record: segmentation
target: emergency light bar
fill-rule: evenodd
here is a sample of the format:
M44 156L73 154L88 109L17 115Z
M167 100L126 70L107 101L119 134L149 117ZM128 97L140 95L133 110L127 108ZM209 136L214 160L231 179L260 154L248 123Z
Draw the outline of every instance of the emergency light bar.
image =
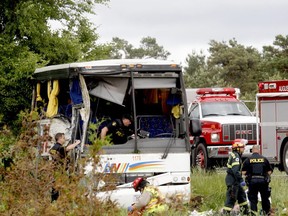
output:
M209 94L210 95L220 94L224 95L222 94L233 96L237 97L236 96L236 90L233 88L201 88L196 91L196 93L199 95L205 95Z

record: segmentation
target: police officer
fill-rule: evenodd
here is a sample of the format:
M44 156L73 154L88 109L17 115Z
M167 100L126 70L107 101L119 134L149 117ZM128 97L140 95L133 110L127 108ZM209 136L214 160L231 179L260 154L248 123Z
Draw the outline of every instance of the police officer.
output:
M271 189L269 186L270 176L273 170L268 160L264 156L260 155L260 146L255 144L252 148L252 155L244 161L242 170L242 174L246 176L248 187L248 198L250 202L251 214L253 215L257 215L258 191L261 195L262 204L262 208L265 214L268 215L270 214L271 206L269 198L271 194Z
M135 191L135 192L140 191L141 194L135 203L128 207L128 215L141 215L145 214L150 215L163 215L166 210L167 212L168 208L169 207L165 204L164 199L157 188L149 184L149 182L144 179L145 178L139 177L134 180L132 185Z
M235 139L232 144L232 151L229 155L228 161L227 164L227 174L225 180L227 188L226 195L226 199L225 204L223 210L224 215L229 215L231 212L237 200L239 205L241 211L244 215L248 215L249 213L248 204L246 196L246 194L243 188L246 184L242 177L241 172L241 165L242 163L241 156L244 151L246 145L248 141L244 139Z
M105 137L109 135L111 136L111 142L114 144L123 144L127 142L128 138L128 136L132 135L133 133L129 126L132 124L132 117L128 114L124 114L121 119L117 119L112 121L113 122L108 123L108 125L102 128L100 135L100 136L103 141Z
M68 157L67 152L73 149L79 144L80 144L80 140L76 140L74 143L69 145L65 147L64 145L66 141L64 133L57 133L55 136L56 143L53 146L49 151L55 165L64 165L64 168L67 169L68 167Z
M49 151L50 154L53 160L54 168L55 171L59 169L62 170L67 170L69 161L67 155L68 152L73 149L78 145L80 144L80 140L76 140L74 143L69 145L65 147L64 145L66 141L64 133L57 133L55 136L56 143L53 146ZM59 191L52 187L51 196L51 202L52 202L57 200L59 196Z

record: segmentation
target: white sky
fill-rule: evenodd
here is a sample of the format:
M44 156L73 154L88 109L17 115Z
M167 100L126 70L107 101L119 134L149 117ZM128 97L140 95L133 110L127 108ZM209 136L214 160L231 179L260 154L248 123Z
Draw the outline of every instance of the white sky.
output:
M192 0L110 0L107 6L100 5L96 6L95 11L97 15L92 18L94 25L98 27L98 32L100 37L99 42L111 42L112 37L118 37L127 41L135 47L139 47L141 38L149 36L155 38L158 44L171 53L169 59L185 64L185 58L195 50L198 54L200 50L207 52L209 40L226 41L235 38L239 44L247 46L253 46L261 51L262 45L272 45L276 35L288 35L288 0Z

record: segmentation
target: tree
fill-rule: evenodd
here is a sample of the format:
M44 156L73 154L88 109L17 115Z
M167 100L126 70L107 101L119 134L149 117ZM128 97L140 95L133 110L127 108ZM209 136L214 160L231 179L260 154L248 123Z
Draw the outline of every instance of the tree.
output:
M156 39L148 36L141 39L139 48L135 48L125 40L117 37L112 38L112 44L111 42L112 48L113 46L110 58L127 58L125 59L132 58L143 58L147 57L159 59L167 59L167 58L170 54L168 51L164 50L163 46L159 46L157 43Z
M261 70L264 76L265 81L266 80L277 79L287 79L288 77L287 73L288 71L288 35L285 36L281 35L276 35L274 43L273 41L273 46L263 46L263 62L261 66Z
M199 55L195 52L191 52L193 53L191 55L190 53L186 59L186 64L188 65L184 67L184 76L185 84L187 87L194 88L209 87L222 86L223 82L217 73L213 74L209 69L207 63L207 57L203 54L202 50Z
M257 82L261 79L261 74L259 71L259 67L261 60L261 56L257 49L250 46L246 47L237 43L238 42L234 39L229 40L228 44L225 42L217 42L213 40L210 42L210 46L209 50L210 54L208 61L209 69L215 71L219 74L220 78L224 80L224 85L227 86L236 87L240 88L243 93L247 92L256 91Z
M32 93L30 82L31 74L34 70L36 65L41 63L40 56L28 50L28 47L19 46L12 42L8 44L2 41L5 41L0 38L0 79L0 123L8 123L12 124L11 120L15 120L20 110L23 110L29 107L31 100L31 91Z
M263 79L264 75L259 68L262 61L261 54L254 47L246 47L237 43L236 39L233 39L228 42L218 42L214 40L210 40L209 54L207 58L201 51L199 55L194 52L186 58L186 62L188 66L184 68L184 76L186 85L190 87L235 87L240 88L243 96L248 99L255 97L255 93L257 89L257 82Z
M113 37L111 42L112 50L110 56L113 59L120 59L131 58L130 55L133 49L133 45L129 44L127 40L121 39L117 37Z
M134 50L134 54L136 58L137 57L142 58L146 56L149 57L161 59L167 59L167 58L170 54L169 52L164 50L163 46L159 46L157 43L155 38L149 37L145 37L147 38L142 38L142 40L140 42L140 48Z
M98 36L95 29L85 16L90 13L93 14L93 7L95 4L108 2L108 0L83 0L79 1L61 0L36 1L26 0L20 1L2 0L0 3L0 39L1 43L0 58L0 82L1 86L0 99L1 106L0 111L0 122L5 123L16 119L18 113L21 109L28 108L31 100L31 86L28 81L36 67L45 65L87 60L108 58L111 47L107 45L97 45L96 43ZM51 25L51 20L63 26L56 30L52 30Z

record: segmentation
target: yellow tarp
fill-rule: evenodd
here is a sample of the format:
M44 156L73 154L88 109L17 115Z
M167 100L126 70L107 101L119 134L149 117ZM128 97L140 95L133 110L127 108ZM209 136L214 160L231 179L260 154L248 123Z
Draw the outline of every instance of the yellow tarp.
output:
M53 81L53 87L52 85L52 81L48 82L47 85L47 92L49 101L48 104L46 114L47 117L52 117L58 113L58 100L57 96L58 96L60 90L59 85L58 79Z
M37 96L36 101L39 102L37 101L42 101L42 98L40 94L40 90L41 84L39 83L37 83L37 87L36 90Z

